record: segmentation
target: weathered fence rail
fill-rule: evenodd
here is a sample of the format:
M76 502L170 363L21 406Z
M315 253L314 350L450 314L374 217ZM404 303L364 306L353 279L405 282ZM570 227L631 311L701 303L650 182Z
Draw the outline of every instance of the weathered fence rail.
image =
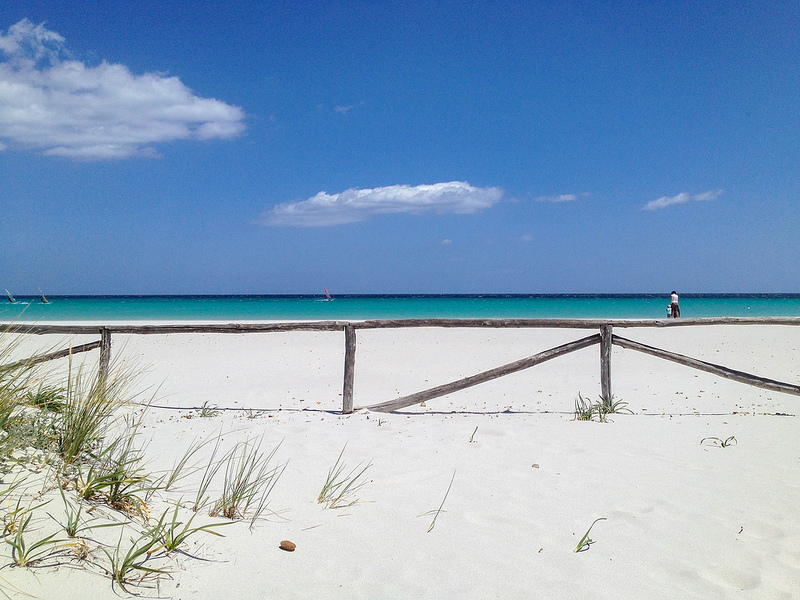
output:
M356 329L422 328L542 328L597 329L598 333L462 379L381 403L363 407L370 410L388 412L413 405L507 375L596 344L600 344L600 369L601 397L611 399L611 358L613 345L641 352L753 386L800 396L800 386L761 377L646 345L615 335L612 328L652 328L713 325L783 325L800 326L800 317L708 317L676 319L424 319L247 323L120 325L59 325L0 323L0 332L37 335L54 334L85 335L99 334L101 340L0 366L0 371L64 357L79 352L100 348L99 372L102 378L108 374L111 357L112 334L147 335L193 333L227 334L291 332L296 331L343 331L345 335L345 350L342 413L352 413L357 342Z
M380 412L388 412L423 402L434 398L439 397L525 369L541 363L596 344L600 341L600 336L596 334L557 347L517 361L471 376L446 384L393 400L365 407L364 408Z
M753 386L789 394L800 395L800 386L781 382L743 372L660 349L614 335L613 344L625 348L634 350L690 367Z
M297 331L343 331L348 325L358 329L372 329L430 327L461 328L544 328L599 329L603 325L627 328L653 328L704 325L739 324L800 325L800 317L704 317L698 318L662 319L396 319L345 321L313 321L291 322L180 324L116 325L97 325L0 323L0 332L36 334L96 334L104 330L119 334L217 333L245 333Z

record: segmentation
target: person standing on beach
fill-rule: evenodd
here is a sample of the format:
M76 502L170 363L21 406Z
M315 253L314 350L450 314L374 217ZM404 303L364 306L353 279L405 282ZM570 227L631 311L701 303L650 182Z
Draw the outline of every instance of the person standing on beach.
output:
M671 311L671 318L679 318L680 316L679 298L677 293L674 289L671 293L671 299L670 303Z

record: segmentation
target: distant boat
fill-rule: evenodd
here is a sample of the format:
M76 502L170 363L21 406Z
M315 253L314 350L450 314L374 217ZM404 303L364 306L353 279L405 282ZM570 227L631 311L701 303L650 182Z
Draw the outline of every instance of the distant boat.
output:
M333 301L333 299L329 293L327 289L328 288L323 288L325 292L326 300L329 301Z
M40 292L41 295L40 298L41 303L46 304L50 304L50 302L46 297L42 291L41 288L38 288Z
M19 303L7 289L5 289L9 302L11 302L13 304L17 304Z

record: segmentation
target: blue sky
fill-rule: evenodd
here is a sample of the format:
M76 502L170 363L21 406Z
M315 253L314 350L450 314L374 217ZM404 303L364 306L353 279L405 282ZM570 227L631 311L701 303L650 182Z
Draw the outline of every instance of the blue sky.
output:
M51 294L313 293L431 293L756 292L800 292L800 5L796 2L147 2L4 1L0 13L0 285L21 296L41 288Z

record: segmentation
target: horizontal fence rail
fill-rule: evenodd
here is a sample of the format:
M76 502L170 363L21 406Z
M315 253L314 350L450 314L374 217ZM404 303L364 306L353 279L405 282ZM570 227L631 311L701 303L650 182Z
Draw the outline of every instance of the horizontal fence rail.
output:
M368 410L388 412L413 405L507 375L596 344L600 344L600 365L601 397L611 400L611 354L613 345L641 352L753 386L800 396L800 386L750 374L639 343L613 334L613 328L652 328L715 325L781 325L800 326L800 317L704 317L676 319L385 319L381 320L225 323L190 324L100 325L0 323L0 333L44 335L48 334L99 335L101 340L0 366L0 371L17 368L100 348L99 377L107 377L110 363L112 334L145 335L193 333L222 334L269 333L305 331L313 332L342 331L345 335L345 351L342 413L353 413L353 397L355 378L356 330L407 328L543 328L596 329L599 333L472 376L409 395L364 407Z
M133 325L95 325L0 323L0 332L35 334L98 334L102 329L117 334L227 333L260 333L294 331L342 331L349 326L358 329L408 328L421 327L470 328L548 328L599 329L604 325L625 328L643 327L652 328L701 325L737 324L742 325L800 325L800 317L704 317L700 318L665 319L422 319L352 320L249 323L165 324Z

